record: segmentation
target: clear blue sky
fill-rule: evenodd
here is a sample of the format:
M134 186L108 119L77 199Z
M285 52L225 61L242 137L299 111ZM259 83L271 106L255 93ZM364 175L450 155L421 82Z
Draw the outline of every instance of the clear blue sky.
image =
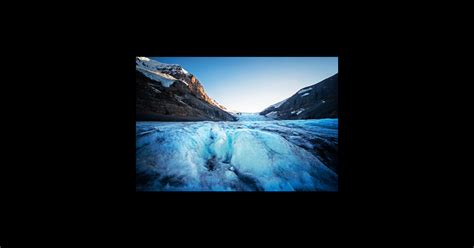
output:
M302 88L316 83L337 73L338 71L338 57L153 57L151 58L163 63L177 64L181 65L184 69L196 76L203 86L207 94L212 98L229 109L244 112L259 112L271 105L289 97Z

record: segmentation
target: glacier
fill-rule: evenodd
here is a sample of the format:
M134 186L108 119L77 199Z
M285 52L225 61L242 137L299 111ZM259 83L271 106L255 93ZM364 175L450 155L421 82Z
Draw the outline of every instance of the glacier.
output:
M337 147L338 131L338 119L300 120L278 120L250 114L242 116L238 122L214 122L210 121L196 122L136 122L136 191L338 191L338 179L335 156L325 156L325 147Z

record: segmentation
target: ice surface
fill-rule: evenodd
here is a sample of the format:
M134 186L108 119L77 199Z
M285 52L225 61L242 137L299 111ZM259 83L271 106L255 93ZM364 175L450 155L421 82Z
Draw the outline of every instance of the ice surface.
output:
M241 113L241 115L237 115L238 119L238 121L266 121L271 120L273 119L268 117L273 117L271 116L264 116L257 113Z
M319 120L249 121L227 122L136 122L136 159L137 191L305 191L338 191L338 175L319 159L319 155L315 153L316 144L311 141L316 139L335 140L337 146L337 119L323 119Z

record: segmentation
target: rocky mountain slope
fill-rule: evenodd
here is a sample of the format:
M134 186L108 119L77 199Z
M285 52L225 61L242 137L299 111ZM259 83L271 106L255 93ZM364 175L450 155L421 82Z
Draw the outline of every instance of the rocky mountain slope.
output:
M201 121L205 120L220 121L233 121L237 119L227 112L225 108L207 95L202 85L197 78L179 65L161 63L145 57L136 57L136 121Z
M260 115L262 115L276 119L309 119L332 118L338 118L338 73L320 82L307 87L303 88L289 98L273 105L260 112Z

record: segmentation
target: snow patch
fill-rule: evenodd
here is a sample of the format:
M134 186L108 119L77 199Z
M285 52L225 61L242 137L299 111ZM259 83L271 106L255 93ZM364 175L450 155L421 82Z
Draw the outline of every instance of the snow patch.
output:
M161 91L157 89L152 85L150 85L151 88L153 92L157 93L161 93Z
M277 116L277 111L273 111L265 115L268 117L272 118L276 118Z
M305 93L301 96L304 97L310 94L311 93Z
M298 115L302 113L302 112L306 110L303 108L302 108L297 111L299 112L296 112L296 115Z
M174 95L174 98L179 102L185 105L188 105L186 103L182 101L183 97L176 95Z
M141 68L137 67L137 71L138 70L141 72L147 77L155 81L159 82L165 87L170 87L177 79L167 74L162 73L157 71L153 71L143 68Z
M312 90L312 87L308 87L310 88L306 88L299 90L301 91L296 92L299 94L302 94L308 91Z

